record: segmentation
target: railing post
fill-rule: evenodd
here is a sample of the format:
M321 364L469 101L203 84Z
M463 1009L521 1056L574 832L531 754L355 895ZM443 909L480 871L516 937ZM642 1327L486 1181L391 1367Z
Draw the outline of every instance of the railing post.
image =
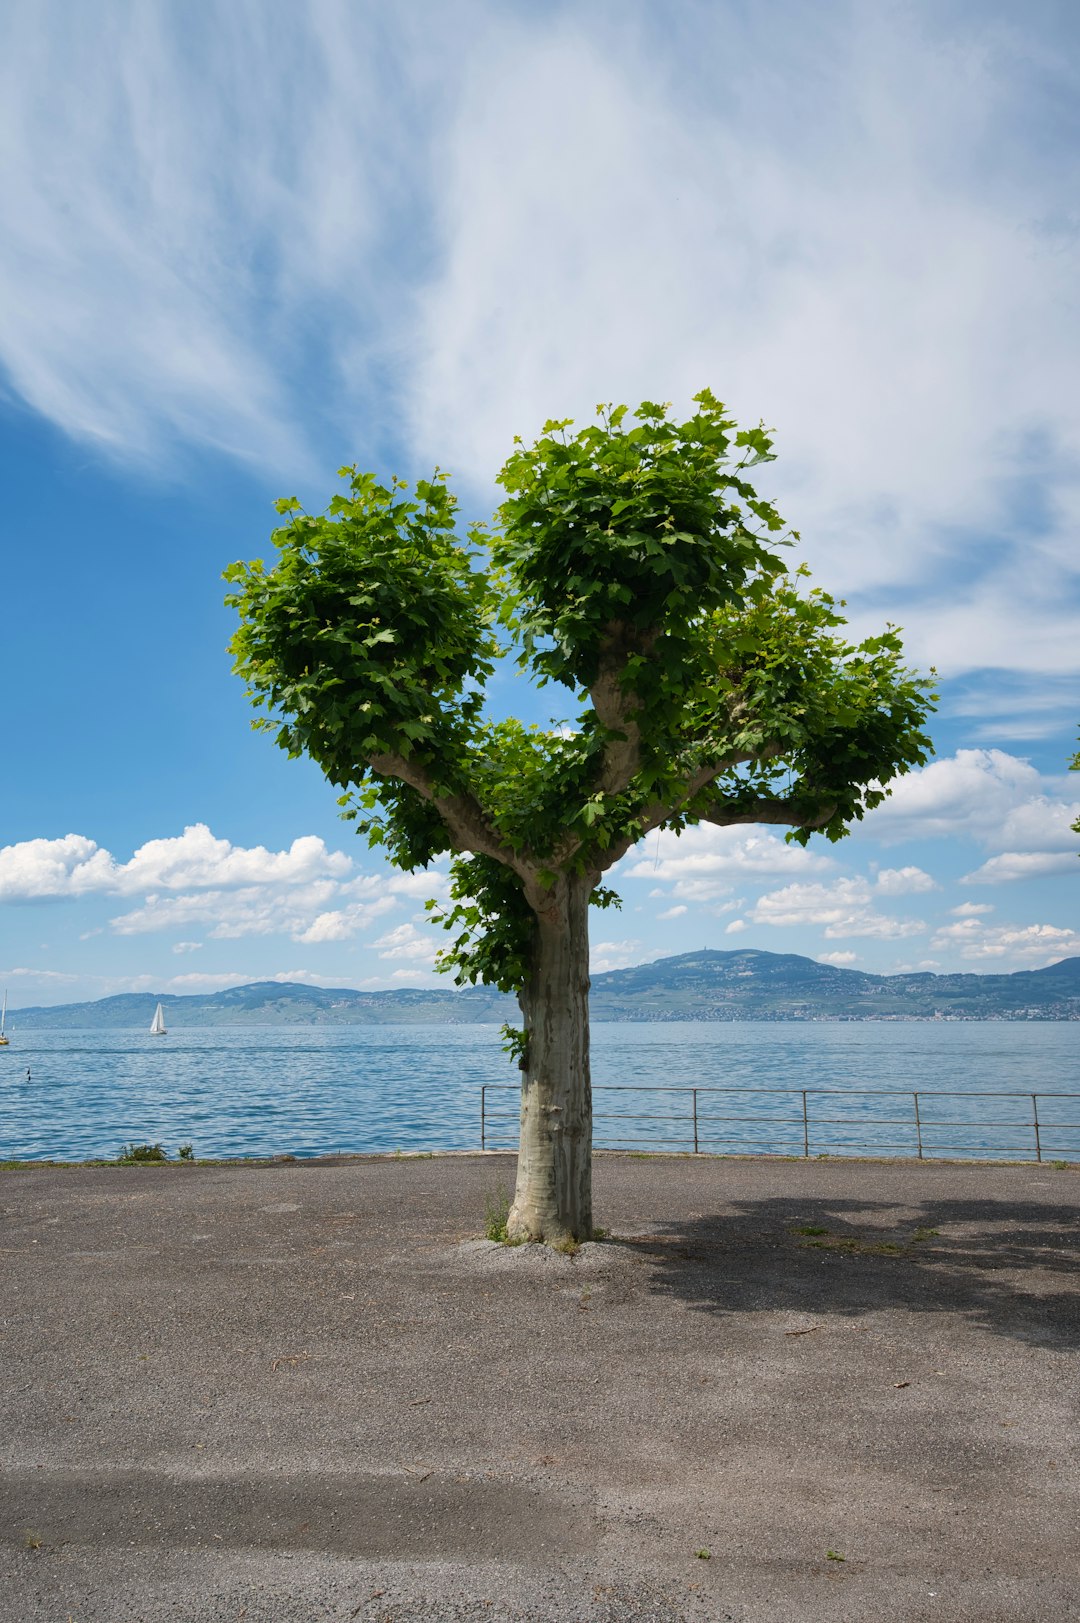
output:
M804 1159L809 1157L808 1121L807 1106L807 1090L802 1090L802 1103L804 1138Z
M1033 1116L1033 1120L1036 1154L1037 1161L1041 1163L1041 1146L1040 1127L1037 1106L1037 1094L1032 1093Z
M916 1090L913 1094L915 1118L915 1122L917 1131L917 1153L919 1160L923 1159L923 1146L921 1134L921 1122L919 1102L919 1094Z
M693 1111L693 1129L694 1151L695 1154L699 1153L698 1109L698 1090L696 1087L692 1089Z
M486 1085L482 1085L481 1090L481 1150L486 1150Z

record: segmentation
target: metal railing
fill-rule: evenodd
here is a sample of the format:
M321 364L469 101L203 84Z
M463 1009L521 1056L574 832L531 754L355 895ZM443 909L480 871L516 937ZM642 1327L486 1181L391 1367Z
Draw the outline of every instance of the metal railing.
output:
M1066 1143L1063 1135L1080 1134L1080 1121L1060 1120L1061 1101L1080 1101L1080 1093L944 1090L749 1088L631 1084L594 1087L594 1147L601 1149L673 1150L696 1154L853 1155L931 1158L1080 1159L1080 1137ZM491 1108L488 1095L520 1092L517 1084L485 1084L481 1088L480 1127L481 1149L516 1149L518 1109ZM637 1111L602 1110L597 1094L661 1095L673 1108ZM837 1116L817 1113L831 1107L818 1101L879 1101L910 1100L903 1116L885 1116L864 1105ZM959 1121L938 1113L946 1100L966 1100L977 1113ZM764 1098L765 1108L743 1114L711 1109L715 1099L739 1104ZM1018 1106L1000 1105L1003 1121L979 1114L984 1101L1019 1101ZM939 1137L941 1132L963 1131L980 1142L957 1142ZM615 1143L605 1137L610 1123L636 1124L620 1132ZM1001 1142L986 1142L986 1135L1007 1128L1012 1136ZM881 1129L898 1130L883 1139L878 1134ZM676 1101L686 1101L684 1110L673 1109Z

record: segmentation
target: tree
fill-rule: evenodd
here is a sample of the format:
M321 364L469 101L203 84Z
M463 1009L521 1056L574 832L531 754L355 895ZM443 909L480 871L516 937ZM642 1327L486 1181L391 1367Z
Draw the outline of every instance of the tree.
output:
M320 517L304 513L295 499L278 502L277 564L235 564L226 572L242 622L231 646L263 725L292 757L307 753L340 790L345 815L407 871L451 852L451 905L438 916L455 937L438 962L461 983L481 980L518 995L524 1028L508 1034L522 1072L518 1177L507 1229L512 1237L559 1244L591 1235L591 1102L588 1017L588 907L619 904L601 876L651 830L709 824L782 824L804 846L814 830L835 841L884 796L889 779L927 758L931 684L905 669L895 628L855 644L843 638L842 604L785 570L778 548L798 539L745 476L773 456L769 430L740 430L708 390L686 422L673 423L665 406L598 408L599 424L572 433L572 420L548 422L532 447L518 440L498 479L506 495L493 525L456 533L455 502L440 471L414 488L345 467L347 487ZM579 706L573 725L543 729L487 715L484 689L498 661L513 655L538 684L559 683Z
M1078 752L1069 763L1069 770L1080 771L1080 752ZM1071 826L1074 832L1080 833L1080 817L1076 822Z

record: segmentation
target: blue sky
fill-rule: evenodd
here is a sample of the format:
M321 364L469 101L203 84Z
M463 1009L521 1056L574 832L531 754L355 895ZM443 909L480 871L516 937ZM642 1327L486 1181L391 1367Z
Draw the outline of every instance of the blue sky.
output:
M270 976L363 987L432 984L433 933L421 910L441 878L394 875L337 818L333 791L256 734L224 649L231 627L219 573L233 558L265 554L277 495L323 507L344 461L411 476L448 467L467 515L487 516L511 437L604 400L688 399L707 384L745 421L775 425L779 458L766 479L821 584L846 598L857 630L900 622L913 662L942 672L935 758L841 846L787 847L774 829L655 836L619 866L624 909L593 920L596 970L705 946L794 951L866 969L1015 970L1080 953L1076 748L1080 654L1080 273L1080 27L1072 7L934 4L542 4L134 3L11 2L0 22L0 431L5 493L0 548L0 978L15 1007L134 990L198 991ZM550 700L503 678L498 702L544 721Z

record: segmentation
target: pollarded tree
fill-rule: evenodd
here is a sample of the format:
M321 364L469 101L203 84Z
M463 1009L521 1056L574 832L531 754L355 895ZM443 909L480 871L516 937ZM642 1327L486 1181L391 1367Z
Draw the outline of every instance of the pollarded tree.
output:
M481 980L517 995L525 1019L516 1043L522 1075L518 1177L508 1225L511 1236L559 1244L592 1234L587 911L618 901L601 876L652 829L708 824L784 824L802 845L815 830L836 841L884 795L882 784L928 757L929 683L906 670L895 630L851 644L835 600L787 573L776 549L795 537L746 479L748 469L773 457L765 429L740 430L708 390L687 422L676 424L661 405L599 410L599 424L572 434L572 422L549 422L533 447L518 441L498 480L506 494L491 532L477 525L458 537L454 501L440 472L414 489L346 467L347 489L318 517L282 500L276 565L236 564L227 572L242 622L231 648L265 726L291 755L309 754L342 792L340 804L400 867L414 871L451 852L452 904L441 919L457 935L439 960L461 982ZM538 683L558 682L581 707L573 726L546 730L488 716L484 689L497 661L512 653Z

